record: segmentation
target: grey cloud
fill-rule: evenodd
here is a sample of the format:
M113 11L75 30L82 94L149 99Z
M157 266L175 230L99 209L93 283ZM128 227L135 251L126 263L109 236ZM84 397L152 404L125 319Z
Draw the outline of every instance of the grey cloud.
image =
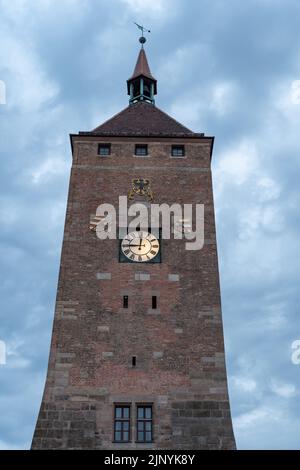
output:
M68 133L88 130L127 105L125 82L132 72L138 51L137 34L132 21L149 22L152 32L146 47L152 72L158 80L159 93L156 104L196 130L217 136L213 163L225 336L231 399L238 448L298 448L300 410L297 397L300 391L299 366L291 364L291 341L300 339L299 316L299 147L297 123L300 119L300 105L281 107L277 90L287 90L293 80L300 79L299 54L299 2L258 0L248 1L172 1L172 10L169 15L170 1L161 1L161 10L133 9L124 1L59 1L59 10L47 7L47 2L35 2L31 0L18 12L13 2L0 2L4 27L1 33L9 45L14 44L14 62L5 51L0 52L0 78L7 83L7 106L0 105L1 203L1 227L0 250L2 267L0 339L5 339L14 353L8 357L8 365L0 367L0 446L8 448L29 447L42 392L48 357L70 164L71 160ZM212 103L216 86L230 83L232 87L221 113ZM293 384L297 395L288 397L277 396L273 384ZM279 194L267 199L260 178L269 178L279 190ZM34 182L32 174L40 170L45 160L50 162L39 181ZM263 224L260 216L270 210L277 211L283 222L269 216ZM247 380L255 382L255 388L247 390ZM243 183L237 183L242 171L244 175ZM238 158L241 169L233 170ZM228 160L228 152L233 152L233 161ZM61 168L56 173L50 163ZM257 159L251 169L251 157ZM259 211L256 220L252 211Z

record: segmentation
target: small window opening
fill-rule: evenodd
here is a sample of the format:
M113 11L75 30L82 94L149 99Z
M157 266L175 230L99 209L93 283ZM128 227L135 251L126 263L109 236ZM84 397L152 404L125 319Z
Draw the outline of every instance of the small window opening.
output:
M157 309L157 296L152 296L152 309Z
M138 80L133 83L133 95L134 97L138 97L140 94L140 81Z
M149 83L145 82L144 83L144 95L148 97L150 97L151 96L150 85Z
M123 308L127 309L128 307L128 300L129 300L127 295L125 296L123 296Z
M138 144L140 145L136 145L135 150L135 155L140 156L147 156L148 154L148 146L146 145L142 145Z
M109 156L111 152L111 144L99 144L98 149L98 154L101 156Z
M185 155L185 149L183 145L173 145L172 147L172 151L171 155L174 157L184 157Z

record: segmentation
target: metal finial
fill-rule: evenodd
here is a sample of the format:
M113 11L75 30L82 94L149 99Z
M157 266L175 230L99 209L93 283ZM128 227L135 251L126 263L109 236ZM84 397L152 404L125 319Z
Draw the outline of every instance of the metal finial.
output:
M144 36L144 32L150 33L151 31L147 29L141 25L140 25L135 22L134 23L139 29L140 30L142 31L142 35L139 39L139 41L142 45L142 48L146 41L146 38Z

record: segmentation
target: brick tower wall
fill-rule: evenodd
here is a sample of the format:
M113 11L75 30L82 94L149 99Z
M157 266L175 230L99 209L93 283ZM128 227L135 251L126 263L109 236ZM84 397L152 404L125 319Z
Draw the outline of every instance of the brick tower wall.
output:
M74 138L73 159L50 355L46 384L32 445L32 449L103 449L231 449L235 447L230 414L225 365L213 199L210 163L212 141L208 138L166 138L102 137L78 135ZM90 216L102 202L118 205L118 195L127 195L131 187L131 179L140 177L149 179L154 196L154 203L205 204L205 245L200 251L186 251L184 240L162 240L162 264L118 263L119 240L100 240L89 229ZM154 442L150 444L135 443L134 407L135 403L153 403ZM132 403L132 437L131 443L113 444L113 416L115 403ZM170 158L170 149L173 144L185 144L185 158ZM135 143L148 143L149 157L136 157L134 153ZM98 142L111 142L111 155L107 157L97 155ZM152 311L151 304L152 294L158 297L158 308ZM129 309L123 309L122 299L125 294L129 296ZM132 367L132 355L137 357L136 367Z

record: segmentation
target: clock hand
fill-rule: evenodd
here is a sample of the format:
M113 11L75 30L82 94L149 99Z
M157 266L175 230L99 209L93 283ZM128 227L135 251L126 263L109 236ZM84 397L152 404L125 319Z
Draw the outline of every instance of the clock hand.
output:
M130 244L128 245L124 245L122 246L129 247L139 247L141 246L139 244ZM142 246L145 247L145 245L141 245Z
M138 248L142 247L140 246L145 247L145 245L128 245L131 247L140 247Z

